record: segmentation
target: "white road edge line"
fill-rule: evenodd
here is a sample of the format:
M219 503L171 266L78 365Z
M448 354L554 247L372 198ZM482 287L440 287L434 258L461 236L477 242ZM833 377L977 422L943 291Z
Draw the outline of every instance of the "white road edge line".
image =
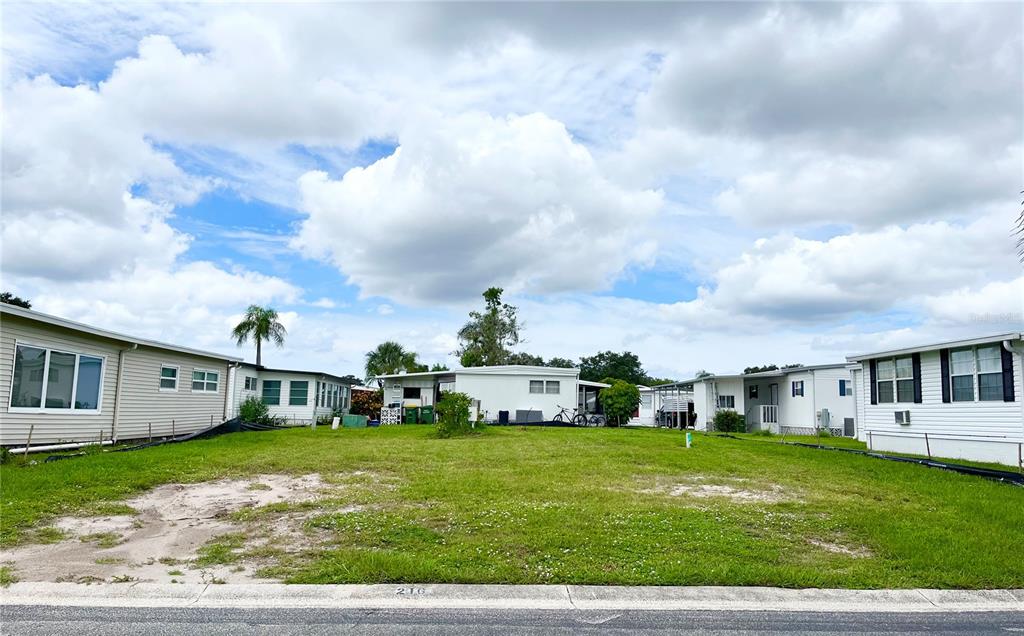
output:
M127 586L116 584L34 583L25 582L0 589L0 606L29 605L107 607L258 608L496 609L542 609L575 611L682 610L856 612L962 612L1001 611L1024 612L1024 590L847 590L740 587L647 587L559 585L535 586L469 585L399 585L161 584L139 583Z

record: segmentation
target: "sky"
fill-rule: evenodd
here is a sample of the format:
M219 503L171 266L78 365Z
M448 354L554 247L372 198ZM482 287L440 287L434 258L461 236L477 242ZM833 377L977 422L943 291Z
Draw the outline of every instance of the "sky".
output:
M31 300L35 309L142 337L254 358L252 346L237 347L228 334L249 303L276 307L289 334L284 348L264 350L265 365L362 375L365 353L384 340L397 340L429 363L456 364L457 332L488 286L501 286L523 321L521 352L576 359L605 350L636 352L651 375L681 379L701 368L726 374L754 364L839 362L858 352L1024 329L1024 278L1012 235L1024 187L1024 5L1017 3L455 3L241 3L3 4L1 287Z

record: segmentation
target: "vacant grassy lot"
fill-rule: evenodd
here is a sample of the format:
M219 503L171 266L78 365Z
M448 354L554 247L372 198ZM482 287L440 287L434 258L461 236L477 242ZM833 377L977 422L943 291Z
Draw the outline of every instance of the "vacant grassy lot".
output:
M291 533L257 547L247 546L244 533L224 536L201 551L203 563L260 562L261 574L304 583L377 582L431 582L768 585L803 587L1024 587L1024 489L942 471L828 451L696 435L694 448L684 449L680 432L657 430L493 428L475 437L439 441L427 427L391 427L379 429L246 433L128 453L102 454L31 467L7 466L0 473L2 508L0 541L5 545L44 540L53 517L70 514L125 514L120 501L159 484L272 474L321 475L327 489L319 501L274 504L237 513L235 519L271 533L280 514L298 515L302 541Z

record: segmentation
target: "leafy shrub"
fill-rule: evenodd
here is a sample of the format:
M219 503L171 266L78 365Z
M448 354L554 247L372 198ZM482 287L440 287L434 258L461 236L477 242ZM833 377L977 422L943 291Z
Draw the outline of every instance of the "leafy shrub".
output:
M827 428L822 428L817 431L818 437L827 438L832 437L831 431Z
M755 435L766 437L773 437L774 433L769 429L764 429L762 428L755 432Z
M383 406L383 389L379 389L373 392L360 390L353 390L351 393L351 400L350 413L358 415L363 415L375 420L380 417L380 413Z
M239 416L242 422L267 424L271 422L268 406L262 402L261 398L254 396L250 396L239 406Z
M474 432L470 422L469 409L472 403L472 399L469 395L459 392L443 392L435 407L436 419L435 429L438 437L445 438L469 434Z
M713 424L714 430L721 432L746 432L746 425L744 416L735 411L729 410L720 410L715 415L713 419Z
M600 390L599 397L606 420L607 426L618 426L620 422L629 420L639 406L641 399L638 387L622 380L615 380L610 387Z
M12 458L10 451L7 447L0 447L0 465L8 464Z

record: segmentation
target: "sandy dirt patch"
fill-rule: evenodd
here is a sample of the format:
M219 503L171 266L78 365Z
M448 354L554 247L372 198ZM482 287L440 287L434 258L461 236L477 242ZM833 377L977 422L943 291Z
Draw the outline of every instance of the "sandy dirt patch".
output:
M850 546L835 542L816 539L807 539L808 543L823 550L837 554L841 554L857 558L867 558L873 556L871 550L864 546Z
M13 566L19 581L80 581L235 582L252 581L255 564L245 563L198 568L191 563L203 545L220 535L247 531L246 526L231 520L231 514L242 509L283 502L296 503L311 501L324 494L324 485L319 476L263 475L246 479L163 485L124 503L137 511L138 515L122 515L99 517L62 517L52 524L65 533L64 539L53 544L19 546L0 553L0 562ZM285 541L300 542L302 515L283 515L273 519L263 536L277 535Z
M702 476L692 476L680 481L659 480L655 487L641 490L641 492L667 495L674 497L687 497L701 499L722 498L741 503L776 503L786 501L793 501L798 499L795 494L776 484L762 484L741 478L716 479L716 483L711 483Z

